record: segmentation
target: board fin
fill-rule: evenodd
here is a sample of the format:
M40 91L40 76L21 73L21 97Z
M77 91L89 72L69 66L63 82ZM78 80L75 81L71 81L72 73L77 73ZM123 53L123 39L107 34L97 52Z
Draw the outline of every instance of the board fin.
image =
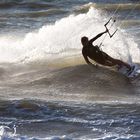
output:
M127 71L127 75L130 76L133 72L135 68L135 66L132 66L130 70Z

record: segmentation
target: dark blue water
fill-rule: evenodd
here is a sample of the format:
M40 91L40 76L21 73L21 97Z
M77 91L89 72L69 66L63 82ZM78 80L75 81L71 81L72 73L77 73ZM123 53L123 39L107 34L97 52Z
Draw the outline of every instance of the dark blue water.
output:
M100 4L125 4L130 3L137 7L136 4L140 4L138 0L119 0L115 1L111 0L97 0L99 1L94 0L90 1L90 0L51 0L52 1L44 0L37 0L33 1L31 0L27 1L23 0L19 1L18 0L12 1L14 0L10 0L8 1L1 1L0 4L0 32L6 32L13 31L18 32L16 31L23 32L27 31L26 32L30 31L34 29L38 29L44 25L45 24L53 23L57 20L67 16L71 14L76 14L76 7L78 7L82 6L91 2L93 3ZM139 10L140 8L136 10L132 8L134 10L133 11L128 18L135 18L140 19L139 14ZM131 9L127 10L124 8L119 15L123 15L122 19L123 18L129 13ZM109 13L113 13L117 8L117 6L116 5L115 9L110 10ZM85 12L89 11L87 9ZM120 10L116 11L119 12L119 11Z
M1 0L0 3L0 99L0 139L3 140L78 140L140 140L140 88L140 75L135 79L131 79L121 74L108 69L100 68L91 68L86 65L81 54L81 49L80 38L84 35L91 37L100 32L105 30L104 25L111 17L116 17L117 21L112 28L114 32L118 27L118 31L111 40L108 36L104 42L102 49L114 57L118 58L131 64L135 64L140 65L140 41L139 37L140 33L140 0L19 0Z

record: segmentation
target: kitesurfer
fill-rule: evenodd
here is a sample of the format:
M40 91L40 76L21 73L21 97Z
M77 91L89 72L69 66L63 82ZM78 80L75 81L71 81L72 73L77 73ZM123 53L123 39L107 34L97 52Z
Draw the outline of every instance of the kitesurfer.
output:
M92 65L93 65L89 60L89 58L93 60L97 63L105 66L113 66L118 65L120 67L125 66L129 69L127 70L131 70L131 66L129 64L117 59L115 59L110 56L104 52L99 49L99 46L95 45L93 45L93 42L103 35L104 34L108 32L108 30L106 27L106 31L103 32L98 34L98 35L93 38L89 40L88 37L84 36L81 38L81 42L83 46L82 53L84 58L87 63L87 64Z

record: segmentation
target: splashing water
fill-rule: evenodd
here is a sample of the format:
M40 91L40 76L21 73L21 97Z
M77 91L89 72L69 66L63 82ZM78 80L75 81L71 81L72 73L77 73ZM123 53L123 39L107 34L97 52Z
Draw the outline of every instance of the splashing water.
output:
M0 61L3 62L15 62L23 60L26 62L27 61L33 61L37 59L50 59L57 57L62 57L69 56L73 54L77 54L81 53L81 49L82 47L80 42L80 38L83 36L87 36L90 38L105 30L103 25L107 21L107 17L106 15L102 15L102 12L97 10L93 8L89 8L91 9L85 14L73 15L71 15L60 20L55 23L56 24L50 25L46 25L41 28L36 32L31 32L26 34L25 37L21 38L17 37L12 37L12 33L10 37L6 36L1 36L0 39ZM105 51L113 57L121 59L130 63L135 62L140 62L140 51L137 44L134 42L133 38L129 37L128 34L122 33L123 32L119 32L111 39L110 40L109 35L106 39L102 48ZM95 43L99 44L102 40L100 39Z

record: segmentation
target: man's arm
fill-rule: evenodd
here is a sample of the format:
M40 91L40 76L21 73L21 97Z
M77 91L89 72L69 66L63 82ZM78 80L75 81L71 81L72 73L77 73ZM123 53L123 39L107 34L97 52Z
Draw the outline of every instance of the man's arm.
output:
M96 36L90 40L88 41L91 43L95 41L97 39L103 35L103 34L108 32L108 30L105 31L101 33L100 33Z

